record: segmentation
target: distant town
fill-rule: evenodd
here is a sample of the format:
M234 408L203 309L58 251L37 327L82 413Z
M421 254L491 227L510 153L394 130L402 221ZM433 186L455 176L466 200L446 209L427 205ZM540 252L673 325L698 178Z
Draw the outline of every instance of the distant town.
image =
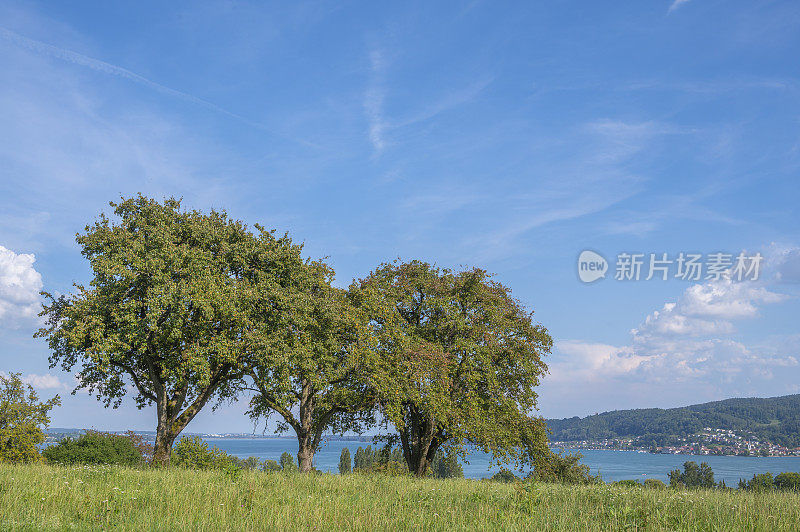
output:
M730 430L718 428L705 427L702 431L692 436L682 438L676 437L672 445L657 445L645 437L635 438L615 438L596 440L568 441L551 441L552 446L574 449L601 450L618 450L647 452L658 454L724 455L743 456L800 456L800 447L790 448L757 439L752 432Z

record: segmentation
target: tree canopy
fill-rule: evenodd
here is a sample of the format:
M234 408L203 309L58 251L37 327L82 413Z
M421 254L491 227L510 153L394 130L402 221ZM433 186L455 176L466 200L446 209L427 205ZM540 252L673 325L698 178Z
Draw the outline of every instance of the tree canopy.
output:
M372 307L374 333L379 341L368 366L373 390L379 400L382 416L395 427L409 471L423 476L438 450L464 454L467 442L503 462L513 461L518 465L533 463L547 452L544 420L532 416L537 396L535 389L547 368L542 359L551 349L552 340L544 327L532 322L532 314L511 296L509 289L493 279L486 271L477 268L457 272L432 266L423 262L384 264L359 283L358 290L368 294L364 301L381 301Z
M19 373L13 373L9 375L0 374L0 462L35 462L42 459L37 447L44 442L45 438L42 428L47 426L50 422L49 411L54 407L60 404L60 399L57 395L47 401L41 402L33 387L24 384Z
M90 389L108 406L118 407L132 385L138 408L155 403L157 416L154 462L167 464L174 439L209 401L233 399L246 372L249 352L246 336L253 293L253 261L269 270L260 272L262 288L267 285L265 278L285 276L286 259L299 255L299 248L287 237L279 238L258 226L255 235L241 222L230 219L225 212L204 213L181 209L180 201L171 198L161 202L141 196L112 203L116 222L103 215L76 237L93 275L88 287L76 284L74 294L51 299L42 313L49 321L36 335L46 338L51 348L50 367L60 365L66 372L79 365L78 388Z
M249 374L253 380L252 390L256 392L251 402L250 415L254 418L268 418L273 411L280 416L279 430L293 429L298 439L298 465L302 472L313 469L313 459L326 429L341 432L360 429L360 422L371 419L371 401L361 361L371 345L367 319L352 303L347 291L332 287L333 270L321 261L306 263L304 268L296 268L280 299L272 303L265 314L253 318L253 348L259 355Z

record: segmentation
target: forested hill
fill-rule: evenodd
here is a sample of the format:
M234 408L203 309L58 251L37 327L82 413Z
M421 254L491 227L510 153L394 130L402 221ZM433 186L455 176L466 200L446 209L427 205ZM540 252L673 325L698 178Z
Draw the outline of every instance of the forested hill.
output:
M567 441L598 440L616 438L640 438L651 439L661 445L666 444L675 437L685 437L697 433L705 427L752 432L756 439L790 447L800 446L800 394L769 398L736 398L672 409L637 409L606 412L582 418L550 419L547 423L552 432L550 437L551 441Z

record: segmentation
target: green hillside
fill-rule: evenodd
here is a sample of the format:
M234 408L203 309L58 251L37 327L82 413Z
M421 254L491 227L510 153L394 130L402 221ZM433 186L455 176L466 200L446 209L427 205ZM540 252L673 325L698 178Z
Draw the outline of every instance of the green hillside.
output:
M705 427L752 432L756 439L790 447L800 446L800 394L769 398L736 398L672 409L637 409L606 412L582 418L577 417L547 420L553 441L599 440L609 438L630 438L643 437L660 445L670 444L675 438L696 434Z

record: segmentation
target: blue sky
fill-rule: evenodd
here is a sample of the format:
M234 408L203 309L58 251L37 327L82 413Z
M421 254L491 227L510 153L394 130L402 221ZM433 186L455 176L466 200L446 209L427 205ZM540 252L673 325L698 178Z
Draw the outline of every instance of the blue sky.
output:
M670 0L626 3L573 2L357 3L0 2L0 371L19 371L45 395L61 393L65 404L52 415L54 426L153 429L155 412L125 405L118 411L107 410L84 392L70 397L74 377L48 368L45 342L32 339L39 289L65 292L89 275L73 236L120 195L181 196L189 207L226 209L234 217L290 232L313 257L328 256L341 286L387 260L420 258L447 267L479 266L497 274L557 340L540 393L540 413L554 418L631 407L669 407L736 396L772 396L800 392L800 331L797 326L800 260L800 6L795 2ZM618 253L762 253L765 261L758 281L615 281L612 276L588 285L577 280L576 259L583 249L596 250L613 263ZM199 415L189 431L246 431L252 428L239 404Z

